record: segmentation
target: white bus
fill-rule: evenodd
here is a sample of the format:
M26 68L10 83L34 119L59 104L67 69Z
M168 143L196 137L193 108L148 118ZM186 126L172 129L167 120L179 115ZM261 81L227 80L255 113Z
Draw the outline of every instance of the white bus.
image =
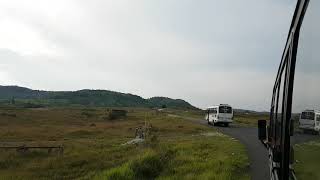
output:
M318 132L320 131L320 111L310 110L305 110L300 114L299 123L299 128L305 131L306 130L310 130Z
M233 122L233 110L231 106L227 104L219 104L221 105L212 106L207 108L206 111L205 119L207 120L208 124L216 125L219 124L224 124L225 126L229 126L229 124Z

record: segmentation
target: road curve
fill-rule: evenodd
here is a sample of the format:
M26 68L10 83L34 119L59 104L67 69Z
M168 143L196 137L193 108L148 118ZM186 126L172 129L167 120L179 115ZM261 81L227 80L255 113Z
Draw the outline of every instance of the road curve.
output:
M264 146L258 139L258 135L257 128L253 127L249 127L241 126L237 124L232 124L228 127L223 127L208 125L206 120L197 120L193 118L184 118L195 123L199 123L203 125L209 126L216 129L224 134L228 135L240 141L246 147L250 164L250 174L252 180L270 180L269 169L268 151ZM306 142L317 138L317 136L305 134L295 134L292 138L292 143L294 144Z
M270 180L268 158L268 151L264 146L258 139L258 129L254 127L245 127L234 124L229 127L216 127L219 131L225 134L233 137L237 139L246 146L250 163L250 172L252 180ZM319 137L309 134L302 134L296 133L291 139L292 144L302 143L317 139Z
M182 117L185 119L191 121L191 122L200 124L214 128L221 132L238 140L243 144L244 144L247 150L250 166L249 172L252 180L270 180L269 172L268 159L268 154L267 150L259 140L258 141L257 134L257 128L251 127L246 127L240 126L236 124L230 124L229 127L222 127L209 125L208 126L207 121L186 117Z
M257 128L249 127L243 127L235 125L231 125L230 127L217 127L218 130L223 133L237 139L243 144L244 144L247 150L249 160L250 164L250 171L251 179L254 180L270 180L269 171L268 156L268 152L267 150L262 143L258 140L257 135Z

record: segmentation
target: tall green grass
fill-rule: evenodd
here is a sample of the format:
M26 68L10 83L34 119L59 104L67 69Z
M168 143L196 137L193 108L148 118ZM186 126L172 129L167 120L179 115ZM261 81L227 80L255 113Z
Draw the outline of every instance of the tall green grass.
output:
M137 158L120 166L106 171L95 177L95 179L106 179L115 180L138 179L142 179L140 180L147 179L154 179L158 176L159 176L162 171L169 162L171 157L173 156L173 151L160 152L156 152L152 150L146 150L144 153Z
M97 179L120 180L125 179L205 179L224 179L228 180L235 179L250 179L248 172L248 160L243 146L236 142L225 136L213 137L200 136L189 136L177 138L173 141L160 142L156 147L146 149L139 157L114 168L105 171L94 178Z
M317 141L315 141L297 145L294 147L295 155L296 162L294 166L296 174L299 180L300 179L305 179L316 180L320 179L320 151L320 139Z

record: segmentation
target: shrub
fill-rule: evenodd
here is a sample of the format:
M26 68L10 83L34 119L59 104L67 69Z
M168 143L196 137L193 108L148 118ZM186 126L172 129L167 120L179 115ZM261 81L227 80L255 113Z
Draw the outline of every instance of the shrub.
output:
M80 114L87 117L85 118L90 118L94 116L94 114L93 114L85 111Z
M126 164L116 168L114 168L108 171L104 174L100 175L102 176L98 176L94 179L99 179L116 180L125 180L134 179L134 173L130 167L129 169L129 165L128 163Z
M32 103L28 102L29 103L25 103L23 104L23 108L44 108L45 106L41 104Z
M0 112L0 116L4 116L13 117L17 117L17 115L12 113L10 113L2 112L1 114Z
M141 180L154 179L159 176L169 162L173 157L175 153L174 151L165 149L166 150L160 151L155 151L149 150L143 155L136 159L124 164L124 165L117 167L107 171L99 176L96 176L96 179L120 180L134 179Z
M161 158L160 155L153 152L147 152L145 155L136 160L132 162L130 166L133 171L136 178L139 179L153 179L159 175L163 168L163 162L161 162Z
M147 145L150 145L150 147L154 148L159 144L159 140L157 135L155 134L151 134L151 135L147 137L146 142Z
M113 120L126 117L127 115L127 111L123 110L116 110L114 109L110 111L108 116L109 118L109 120Z

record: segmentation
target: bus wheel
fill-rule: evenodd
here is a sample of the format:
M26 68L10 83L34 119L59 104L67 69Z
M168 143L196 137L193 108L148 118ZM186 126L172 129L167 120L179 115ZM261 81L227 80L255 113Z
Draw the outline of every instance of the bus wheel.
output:
M225 125L224 123L225 127L229 127L229 123L225 123Z

